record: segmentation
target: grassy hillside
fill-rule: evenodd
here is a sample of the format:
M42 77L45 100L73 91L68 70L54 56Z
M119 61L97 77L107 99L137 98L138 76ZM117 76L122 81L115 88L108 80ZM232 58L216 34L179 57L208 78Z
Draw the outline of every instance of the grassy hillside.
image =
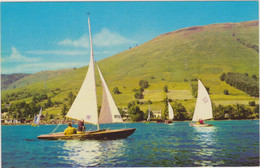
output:
M7 89L9 85L18 80L25 77L26 76L30 75L29 74L23 73L16 73L14 74L1 74L1 88L2 90L6 90Z
M18 80L16 80L12 82L7 85L6 86L5 90L9 90L11 89L23 87L31 84L36 83L40 81L45 81L54 78L67 72L73 70L71 69L64 69L66 70L49 71L43 71L33 74L30 75L28 74L22 78Z
M210 93L213 103L218 104L234 104L239 103L248 104L248 101L256 100L258 104L258 98L254 98L220 80L219 77L223 72L234 72L247 73L259 77L259 73L258 65L259 59L258 46L258 21L252 21L240 23L216 24L205 26L197 26L178 30L161 35L141 45L100 61L97 62L111 91L117 86L122 94L113 95L116 102L119 107L126 107L129 101L135 100L133 89L139 88L138 84L139 80L147 80L150 86L144 91L144 99L140 100L141 102L152 101L151 110L163 110L163 105L161 101L167 96L172 99L182 103L188 111L193 112L196 99L192 96L190 84L195 82L191 82L192 79L199 78L208 87L210 87ZM87 67L72 70L41 72L26 77L16 82L16 88L2 92L2 99L8 95L19 92L41 93L45 93L49 96L51 96L53 101L59 101L66 103L64 100L69 92L77 93L85 76L87 71ZM96 73L97 83L98 103L101 104L101 85L98 73ZM61 106L44 109L50 113L60 113ZM32 97L28 97L17 101L32 101ZM167 85L169 89L169 93L165 93L162 88ZM144 104L140 106L142 110L148 109L148 105ZM228 90L231 95L225 95L223 92L224 88ZM56 89L60 91L53 91Z

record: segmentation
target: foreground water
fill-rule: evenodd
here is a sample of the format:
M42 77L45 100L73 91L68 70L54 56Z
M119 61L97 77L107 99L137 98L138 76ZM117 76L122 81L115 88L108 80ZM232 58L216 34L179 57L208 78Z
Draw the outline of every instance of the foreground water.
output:
M56 141L38 140L37 136L43 134L49 134L57 125L42 125L38 127L24 126L2 126L2 167L24 167L28 168L45 167L71 167L94 166L103 166L107 167L118 166L122 167L129 166L147 166L151 167L168 166L172 167L189 166L259 166L259 120L245 120L243 121L213 121L207 122L214 125L214 127L197 128L188 126L188 122L176 122L172 125L152 123L148 124L142 123L114 124L112 125L108 124L100 126L112 129L123 128L136 128L136 132L126 139L119 140L99 141L92 140L82 141L78 140L64 141ZM63 131L67 126L62 124L57 131ZM93 127L88 124L88 128Z

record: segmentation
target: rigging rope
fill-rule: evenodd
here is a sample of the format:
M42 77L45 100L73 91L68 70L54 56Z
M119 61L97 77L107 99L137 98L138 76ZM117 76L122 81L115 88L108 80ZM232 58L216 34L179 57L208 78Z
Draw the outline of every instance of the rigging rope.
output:
M93 125L90 129L88 129L89 132L92 128L96 126L97 125Z
M64 117L54 129L51 133L54 133L58 128L61 124L65 118L65 115Z

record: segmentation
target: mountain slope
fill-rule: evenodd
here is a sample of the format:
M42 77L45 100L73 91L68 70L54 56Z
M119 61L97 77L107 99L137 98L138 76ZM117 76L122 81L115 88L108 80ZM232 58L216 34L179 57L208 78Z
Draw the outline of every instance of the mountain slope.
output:
M99 62L101 69L102 67L105 74L109 74L109 78L118 79L124 78L126 79L134 77L144 77L148 79L151 76L156 76L157 82L163 78L172 81L182 81L186 78L190 78L197 77L201 74L212 73L214 74L228 71L245 72L258 75L258 52L254 49L241 44L237 39L241 39L250 44L258 46L258 21L253 21L234 24L217 24L205 26L198 26L179 30L161 35L144 44L111 57L105 59Z
M7 89L10 84L22 78L24 78L24 77L29 75L30 74L20 73L17 73L13 74L1 74L1 89L3 90Z
M4 89L5 90L9 90L11 89L23 87L31 84L36 83L40 81L44 81L48 80L52 78L54 78L67 72L73 70L71 69L63 69L65 70L48 71L44 71L33 74L28 74L22 78L13 82L8 84Z

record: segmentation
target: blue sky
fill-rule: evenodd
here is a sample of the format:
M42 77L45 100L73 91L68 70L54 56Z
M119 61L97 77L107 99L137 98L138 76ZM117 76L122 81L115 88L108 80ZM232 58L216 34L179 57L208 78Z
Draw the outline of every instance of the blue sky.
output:
M46 70L53 70L85 66L89 63L89 42L87 17L86 13L90 11L90 16L95 60L97 61L121 52L133 46L142 44L152 39L161 34L187 27L217 23L238 22L258 20L258 1L216 1L212 2L198 1L193 2L189 1L179 2L180 1L164 2L159 2L25 2L13 3L7 2L1 3L1 73L7 74L14 73L34 73Z

